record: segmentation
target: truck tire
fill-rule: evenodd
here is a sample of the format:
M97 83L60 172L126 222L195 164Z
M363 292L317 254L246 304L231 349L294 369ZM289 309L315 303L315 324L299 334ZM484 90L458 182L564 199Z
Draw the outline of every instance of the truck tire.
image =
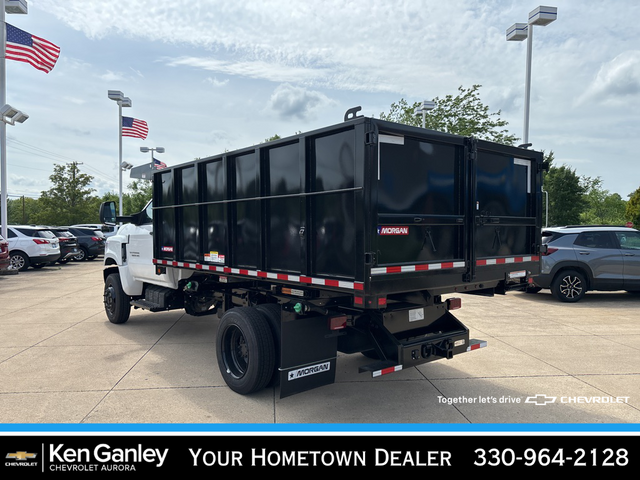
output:
M108 275L105 281L104 294L104 301L105 311L110 322L116 324L121 324L126 322L129 318L131 305L130 304L130 298L123 290L119 274L113 273Z
M266 386L270 387L279 385L280 350L281 344L281 306L277 304L262 304L255 307L268 321L273 336L275 357L274 362L274 371L272 377Z
M587 285L586 280L583 274L575 270L566 270L557 274L551 286L551 291L554 297L563 302L576 302L583 298L587 290Z
M264 388L272 377L275 367L275 348L270 326L265 316L256 309L249 307L237 307L229 310L222 316L219 326L216 342L216 352L219 368L224 380L231 389L237 393L244 395L258 391Z

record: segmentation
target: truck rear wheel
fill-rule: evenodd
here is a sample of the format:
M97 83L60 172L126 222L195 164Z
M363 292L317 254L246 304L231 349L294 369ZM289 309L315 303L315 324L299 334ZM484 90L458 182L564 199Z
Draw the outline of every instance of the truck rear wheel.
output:
M260 304L255 307L255 309L262 313L269 323L272 332L274 343L274 352L275 356L274 365L274 371L271 379L267 384L267 386L277 386L279 382L280 352L281 336L281 307L277 304Z
M130 304L130 297L126 295L122 287L119 274L113 273L108 275L105 281L104 294L104 305L107 316L110 322L116 324L121 324L126 322L129 318L131 305Z
M221 374L229 387L234 391L240 394L249 394L264 388L272 377L275 366L275 346L272 333L268 321L264 315L253 308L247 307L236 307L226 312L221 319L218 331L216 346L217 359Z

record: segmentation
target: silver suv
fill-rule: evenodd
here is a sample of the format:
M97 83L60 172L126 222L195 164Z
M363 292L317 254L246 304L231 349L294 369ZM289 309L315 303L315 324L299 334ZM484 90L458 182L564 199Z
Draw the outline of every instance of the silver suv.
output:
M588 290L612 291L617 290L626 290L632 292L640 292L640 232L634 228L607 226L566 226L567 227L544 228L542 234L543 242L547 247L547 252L543 254L541 274L533 278L536 287L532 291L538 291L542 288L549 288L556 298L565 302L578 302Z

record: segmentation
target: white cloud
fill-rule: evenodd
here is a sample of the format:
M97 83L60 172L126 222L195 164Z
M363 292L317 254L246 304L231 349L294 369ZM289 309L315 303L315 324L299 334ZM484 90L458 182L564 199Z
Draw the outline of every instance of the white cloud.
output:
M327 96L320 92L309 90L286 83L278 86L272 94L268 103L268 108L276 112L282 118L297 118L303 120L313 116L316 111L333 103Z
M169 165L260 142L263 138L322 127L341 120L346 108L362 104L363 114L377 115L402 97L412 101L455 94L459 86L483 85L480 95L493 113L500 109L513 134L522 135L526 43L505 42L506 27L524 20L531 7L517 0L393 0L325 0L321 2L202 0L41 0L30 2L30 13L15 20L17 26L57 42L64 52L54 71L47 76L24 65L8 67L8 100L30 114L29 122L13 130L19 138L30 145L42 145L100 171L105 184L117 176L116 106L105 97L108 89L120 89L134 101L127 113L150 123L148 140L125 139L124 158L135 165L144 162L138 146L163 145L167 150L163 158ZM638 100L640 33L636 25L640 12L640 1L618 0L614 9L609 2L585 2L581 0L556 0L558 20L547 27L535 27L533 58L530 138L537 150L554 151L558 163L576 163L579 175L602 176L608 189L625 195L639 187L634 162L633 142L619 140L635 135L637 112L627 104ZM10 163L31 164L44 185L37 191L47 189L51 163L31 156L18 161L19 152L12 149Z
M583 96L579 99L579 103L583 102L592 101L601 103L614 102L628 102L632 96L638 97L640 93L640 50L624 51L610 61L603 64L592 82Z

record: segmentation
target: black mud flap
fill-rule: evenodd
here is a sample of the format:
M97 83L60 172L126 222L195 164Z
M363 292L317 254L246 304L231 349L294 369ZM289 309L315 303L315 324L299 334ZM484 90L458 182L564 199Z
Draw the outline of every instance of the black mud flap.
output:
M281 335L280 399L289 396L318 387L334 383L335 378L337 351L337 338L340 333L331 331L328 326L328 317L299 317L294 314L283 312Z

